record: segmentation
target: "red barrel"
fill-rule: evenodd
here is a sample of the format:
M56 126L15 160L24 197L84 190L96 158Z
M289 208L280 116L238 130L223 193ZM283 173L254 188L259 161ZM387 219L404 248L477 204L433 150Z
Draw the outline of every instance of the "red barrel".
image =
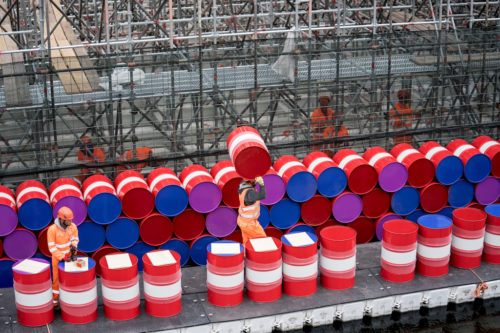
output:
M490 158L492 166L491 173L494 177L500 178L500 143L494 140L487 136L480 136L475 139L471 144L476 147L481 153L486 155Z
M205 229L205 219L204 215L193 210L189 208L183 212L173 218L173 223L174 233L176 237L182 240L193 240L202 234Z
M239 207L239 203L238 188L242 180L242 178L236 171L234 166L232 162L228 160L217 162L210 170L211 176L214 178L214 182L218 185L222 192L222 200L226 205L230 207L235 208Z
M380 147L372 147L363 154L363 158L372 166L375 168L378 174L378 183L383 190L389 192L396 192L404 186L408 178L408 172L405 166L399 162L390 154L384 149Z
M230 133L227 139L227 150L228 148L230 158L235 167L236 172L245 179L253 179L258 176L264 176L271 166L271 158L265 143L260 134L256 129L247 126L243 126L235 129Z
M367 243L371 241L375 235L375 224L373 220L364 216L359 216L357 219L347 225L356 231L356 244L363 244Z
M17 310L18 322L23 325L31 327L44 326L54 320L52 287L50 265L45 259L32 258L19 261L12 266L14 285L14 293Z
M57 213L61 207L69 207L73 212L73 223L79 225L84 221L87 216L87 206L83 200L83 195L79 184L74 180L70 178L60 178L52 183L49 188L50 200L50 204L52 205L54 218L57 218Z
M398 162L406 166L408 173L408 184L414 187L419 188L426 186L432 181L435 175L435 169L434 165L430 160L426 159L424 154L415 149L410 145L406 143L402 143L393 147L393 149L389 152L396 158Z
M246 281L247 297L251 300L258 302L271 302L280 298L282 294L282 243L278 239L271 237L265 237L267 238L250 239L246 244L245 277Z
M272 226L269 226L265 228L266 235L269 237L272 237L280 240L283 234L282 230Z
M420 275L435 277L441 276L447 274L449 270L449 266L451 246L452 220L448 217L441 215L427 214L418 218L418 224L419 228L418 235L417 262L417 271Z
M181 172L179 178L188 194L190 206L196 211L202 213L207 213L216 209L220 204L222 197L222 193L219 187L214 182L214 180L206 168L200 165L190 165Z
M355 283L356 257L356 233L354 229L342 226L332 226L321 229L320 236L320 261L319 259L321 285L325 288L335 290L347 289L353 287Z
M369 218L378 218L388 212L391 205L391 197L388 193L377 187L372 190L366 194L362 196L362 211L365 216Z
M86 178L82 186L83 197L88 208L87 212L90 218L95 222L99 224L108 224L116 220L120 215L122 208L120 200L117 198L115 189L110 179L102 175L93 175L93 176Z
M344 191L347 184L347 177L344 171L338 167L338 165L329 157L325 153L316 151L309 154L303 159L303 163L307 168L317 179L319 193L322 195L330 198L338 195Z
M122 253L118 254L110 254L105 256L100 259L102 292L103 297L104 313L107 318L120 321L132 319L136 317L140 314L140 298L138 269L137 265L138 261L137 257L129 253ZM110 264L116 265L110 268Z
M149 188L143 176L139 172L132 170L128 170L119 174L114 181L116 191L122 203L122 210L124 214L133 219L142 219L151 213L154 208L154 197Z
M224 240L210 243L207 247L207 298L208 302L215 306L226 307L236 306L243 301L244 273L244 248L242 244L232 241Z
M346 174L348 178L348 185L352 192L359 194L365 194L371 191L377 184L378 179L377 172L370 164L353 150L349 149L343 149L335 154L333 159Z
M16 227L18 222L16 202L15 201L15 197L12 191L6 186L0 185L0 216L2 216L2 222L0 225L0 236L5 236L11 233Z
M436 182L429 184L420 190L420 204L423 210L429 213L435 213L439 211L447 205L448 199L448 191L447 187Z
M304 202L310 199L316 193L317 187L317 181L315 176L307 170L307 168L295 157L290 155L286 155L281 157L274 163L273 167L284 180L286 184L286 191L291 200L298 202Z
M40 230L47 226L51 221L53 217L52 208L49 201L49 197L46 188L41 182L34 180L28 180L19 185L16 190L16 202L18 210L18 214L19 222L25 227L31 230Z
M171 238L173 231L173 225L169 218L161 214L157 213L153 213L143 219L140 223L140 236L143 241L147 244L154 246L159 246L167 242Z
M487 220L484 245L483 256L484 261L494 264L500 264L500 204L493 204L485 208L485 212L487 213Z
M318 263L317 246L317 239L316 235L308 232L294 232L283 235L281 239L283 246L283 287L285 294L292 296L301 297L312 295L317 291Z
M383 237L381 255L381 271L380 276L384 279L390 282L394 282L398 283L407 282L414 278L417 254L417 245L418 227L415 223L405 220L391 220L383 224Z
M91 257L94 260L96 264L95 268L96 274L97 276L101 276L101 272L100 265L96 263L100 263L100 259L105 256L109 254L118 253L122 252L121 251L115 248L110 245L104 245L93 253Z
M329 199L323 196L316 194L311 199L301 204L301 216L303 221L307 224L313 226L317 226L322 224L327 221L330 217L332 213L331 208L331 203Z
M469 144L463 139L457 139L452 141L447 145L447 149L451 151L456 156L460 158L464 165L464 175L467 180L473 183L477 183L481 182L487 178L491 170L492 165L489 157L483 154L477 149L473 145Z
M425 155L426 159L430 160L435 165L435 174L437 181L445 185L451 185L458 181L462 177L463 171L463 163L447 149L434 141L428 141L419 148L419 151Z
M453 225L451 251L451 263L454 267L469 269L478 267L481 263L481 259L483 251L486 220L486 213L478 209L472 208L458 208L453 211Z
M148 314L155 317L170 317L180 313L182 309L181 298L182 290L181 281L180 256L177 252L168 250L154 250L143 255L142 259L143 263L143 272L145 304L145 309Z
M97 284L95 276L95 261L90 258L80 258L78 259L86 260L88 264L86 268L78 271L72 271L67 267L68 263L61 261L58 265L60 289L60 294L61 318L65 321L71 324L85 324L94 321L97 317L97 307L98 303L97 290Z
M175 216L184 211L188 204L188 196L175 172L168 168L162 167L154 170L147 176L147 182L151 191L155 197L155 205L157 210L161 213L167 216Z

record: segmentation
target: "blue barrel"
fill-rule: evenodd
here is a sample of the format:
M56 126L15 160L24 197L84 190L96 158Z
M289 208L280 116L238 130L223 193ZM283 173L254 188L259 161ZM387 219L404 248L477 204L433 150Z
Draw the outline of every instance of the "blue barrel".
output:
M49 203L44 200L37 198L32 198L23 203L18 212L18 218L21 225L30 230L40 230L46 227L51 222L52 218L52 208Z
M475 188L473 184L472 184L466 180L462 179L449 187L448 192L448 202L452 207L456 208L460 208L465 207L470 203L471 203L474 197L474 192Z
M459 180L463 173L464 166L461 160L457 157L452 155L453 156L448 156L442 159L438 166L436 168L436 178L441 184L445 185L449 185L453 184Z
M143 260L142 262L143 255L151 251L155 250L155 247L152 246L145 243L141 241L139 241L134 245L126 250L126 252L135 255L138 259L138 271L142 272L143 270Z
M89 201L88 208L88 214L91 220L96 223L104 225L109 224L116 220L119 216L122 208L121 203L117 196L111 193L100 193L94 197Z
M417 223L419 217L424 216L422 215L427 215L428 213L421 209L418 209L414 211L406 217L406 220L413 221L411 222Z
M393 194L391 201L391 205L392 209L396 214L405 216L410 214L418 208L420 201L420 195L418 190L413 187L409 186L405 186Z
M306 224L303 224L301 223L294 226L287 231L287 234L292 233L305 232L311 234L310 236L312 237L310 238L314 240L316 239L311 236L317 234L316 233L314 228ZM287 244L290 245L291 247L291 244Z
M344 171L338 167L332 167L324 170L319 176L317 181L318 183L318 192L325 197L332 198L342 193L345 189L347 185L347 177Z
M167 216L175 216L179 214L185 210L188 204L188 195L186 191L180 186L171 185L165 187L160 190L156 196L155 201L155 205L158 211L163 214Z
M453 207L447 206L445 207L436 213L437 214L446 216L452 219L453 217L453 212L455 208Z
M88 253L94 252L98 249L103 246L106 239L106 233L103 227L96 223L89 221L85 221L78 226L78 235L79 239L78 248L81 251Z
M161 249L169 250L177 252L180 256L180 265L183 266L187 263L190 257L190 251L189 246L185 241L178 239L174 238L169 240L164 244L160 246L160 248Z
M114 247L118 249L126 249L132 246L136 243L139 238L139 227L135 221L129 218L125 217L120 217L114 222L109 225L106 230L106 238L109 244Z
M0 288L9 288L13 286L13 274L12 267L15 262L14 260L7 258L1 258L0 261Z
M269 209L265 206L261 204L260 207L260 215L258 219L259 222L263 229L267 228L269 226L270 220L270 214Z
M282 199L272 207L270 213L271 221L272 225L280 229L287 229L293 226L299 221L300 217L300 205L296 202L289 199Z
M213 242L218 241L218 238L205 234L195 239L192 243L190 249L190 254L192 259L194 263L201 266L205 266L207 262L207 248L209 244Z

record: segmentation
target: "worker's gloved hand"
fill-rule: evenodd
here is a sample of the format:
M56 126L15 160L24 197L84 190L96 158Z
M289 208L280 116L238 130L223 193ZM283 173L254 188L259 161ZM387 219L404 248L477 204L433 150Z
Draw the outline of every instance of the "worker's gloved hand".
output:
M264 182L262 177L259 176L255 178L255 180L260 186L264 186Z
M74 245L70 245L70 253L75 254L77 253L77 249Z

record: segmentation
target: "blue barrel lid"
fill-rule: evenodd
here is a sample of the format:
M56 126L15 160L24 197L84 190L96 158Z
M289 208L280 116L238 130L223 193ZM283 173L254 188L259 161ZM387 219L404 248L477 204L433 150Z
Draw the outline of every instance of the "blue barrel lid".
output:
M207 261L207 247L209 244L218 240L216 237L208 235L202 235L193 241L191 245L190 252L191 257L193 261L198 265L202 266L206 265Z
M1 258L0 261L0 288L8 288L13 286L13 274L12 267L15 263L15 261L8 258Z
M242 244L234 241L228 240L220 240L213 242L209 243L207 247L207 251L212 252L212 245L216 243L234 244L238 244L239 246L240 253L244 252L244 248ZM217 254L220 256L233 256L236 254Z
M451 206L455 208L459 208L466 207L473 200L475 188L473 184L472 184L466 180L462 179L457 182L449 187L448 192L448 202Z
M300 205L296 202L289 199L283 199L279 201L279 202L272 206L270 213L271 221L272 225L280 229L287 229L293 226L299 221L300 217Z
M19 209L18 214L18 218L21 225L30 230L40 230L46 227L51 222L53 213L52 208L49 203L42 199L36 198L32 198L23 203Z
M496 217L500 217L500 204L493 204L486 207L485 208L485 212L488 214L492 215Z
M85 221L77 227L78 229L78 239L79 237L78 249L84 252L89 253L93 252L103 246L106 239L106 233L103 227L96 223L89 221Z
M122 208L121 202L115 194L109 193L104 192L97 195L90 200L87 211L88 215L93 222L104 225L109 224L116 220L120 215Z
M259 223L262 227L264 229L268 227L270 222L270 214L269 210L266 206L261 204L260 207L260 215L258 219Z
M289 232L287 232L287 234L291 233L306 232L311 234L315 234L315 230L313 227L306 224L300 224L291 228Z
M170 239L164 244L160 246L160 249L164 249L173 251L177 252L180 256L180 265L183 266L187 263L190 257L190 251L189 246L185 241L178 239Z
M450 227L452 224L452 220L448 217L444 215L438 214L428 214L418 218L418 224L424 227L432 229L442 229Z
M161 189L156 196L155 201L155 206L158 211L164 215L169 216L176 216L183 212L186 208L188 204L188 195L184 188L180 186L176 185L169 185Z
M317 180L318 192L322 195L326 197L331 198L336 196L342 193L345 189L347 185L347 177L345 173L341 168L337 167L330 167L322 171Z
M441 160L436 169L436 178L441 184L446 185L450 185L456 183L462 176L464 167L462 161L456 156L452 155L445 157Z
M126 250L126 252L135 255L138 259L138 271L142 272L143 270L143 263L142 259L144 254L151 251L155 250L155 247L149 245L141 241L139 241L134 245Z
M114 247L118 249L124 249L128 248L132 246L136 243L139 238L139 227L135 221L129 218L125 217L121 217L114 222L109 225L106 230L106 238L109 244Z
M391 207L394 212L399 215L408 215L412 213L419 206L420 200L420 194L416 188L409 186L405 186L394 193L391 199Z
M406 217L406 220L413 221L411 222L417 223L419 217L420 217L424 215L428 214L428 213L421 209L414 210L411 214Z
M311 232L304 230L295 230L295 227L294 230L282 236L281 239L282 243L287 245L289 246L293 246L285 236L288 235L297 233L304 232L310 237L312 241L316 243L318 240L314 230L313 228L313 232Z
M437 214L443 215L449 217L451 220L453 217L453 212L455 208L447 206L445 207L436 213Z
M482 154L478 154L471 157L467 162L465 166L464 171L465 178L469 181L473 183L477 183L481 182L487 178L491 171L492 166L490 158L486 155Z
M288 181L286 187L286 191L289 198L296 202L304 202L312 198L316 192L317 188L317 182L316 178L312 173L305 171L300 171L293 175Z

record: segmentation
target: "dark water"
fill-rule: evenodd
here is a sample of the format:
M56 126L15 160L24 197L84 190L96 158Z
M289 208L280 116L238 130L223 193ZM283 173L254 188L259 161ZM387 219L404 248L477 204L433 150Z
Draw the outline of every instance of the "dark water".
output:
M317 327L306 327L302 330L291 331L294 333L303 332L317 333L322 332L419 332L437 333L440 332L450 333L483 332L500 332L500 298L486 300L478 299L473 302L458 304L449 303L447 307L434 308L430 309L426 308L422 308L418 311L403 313L395 312L390 316L372 318L366 317L361 320L349 322L336 322L332 325Z

